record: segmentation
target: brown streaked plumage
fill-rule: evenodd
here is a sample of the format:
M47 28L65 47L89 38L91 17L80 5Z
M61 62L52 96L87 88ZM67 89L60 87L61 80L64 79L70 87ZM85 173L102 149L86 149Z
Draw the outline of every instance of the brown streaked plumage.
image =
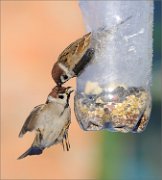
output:
M59 55L58 60L54 65L52 71L52 76L57 85L60 85L64 83L71 78L72 78L80 74L80 71L84 69L87 63L83 62L86 61L89 62L92 57L86 58L84 58L84 55L87 53L88 49L92 49L93 48L89 48L91 40L91 32L85 35L81 38L72 43ZM75 72L73 71L75 67L79 64L78 63L80 64L80 68L75 69L78 72ZM88 58L88 61L87 60Z
M60 54L58 58L58 62L61 63L67 67L67 68L72 70L74 67L85 53L88 48L90 44L91 36L91 32L85 35L81 38L72 43Z

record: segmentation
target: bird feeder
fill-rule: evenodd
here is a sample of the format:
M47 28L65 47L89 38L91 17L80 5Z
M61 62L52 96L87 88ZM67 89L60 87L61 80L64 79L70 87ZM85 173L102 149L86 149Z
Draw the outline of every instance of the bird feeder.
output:
M95 54L93 59L77 79L77 90L75 96L75 112L78 122L82 129L87 130L101 130L106 129L111 131L124 132L142 132L148 123L151 109L151 97L150 92L152 65L152 33L153 11L153 1L80 1L80 6L88 32L92 32L92 38L90 46L95 49Z

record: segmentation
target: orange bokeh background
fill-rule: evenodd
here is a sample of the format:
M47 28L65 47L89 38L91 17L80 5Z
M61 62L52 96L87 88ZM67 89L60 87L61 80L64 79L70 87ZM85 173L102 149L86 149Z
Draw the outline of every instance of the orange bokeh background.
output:
M31 144L35 133L28 133L21 139L18 138L18 134L26 118L34 106L38 105L45 102L48 94L55 84L51 77L51 69L59 54L66 47L73 41L82 36L85 32L83 21L80 9L77 1L1 1L1 81L2 85L1 90L1 150L1 178L4 179L89 179L95 178L97 173L96 167L100 164L96 164L99 151L96 140L97 136L95 132L85 132L80 129L75 117L73 109L73 95L70 102L72 110L72 123L70 127L70 131L69 136L71 144L71 148L69 152L63 152L61 145L54 146L44 151L43 155L29 157L18 161L17 157L23 153ZM65 84L75 87L75 79L74 79Z

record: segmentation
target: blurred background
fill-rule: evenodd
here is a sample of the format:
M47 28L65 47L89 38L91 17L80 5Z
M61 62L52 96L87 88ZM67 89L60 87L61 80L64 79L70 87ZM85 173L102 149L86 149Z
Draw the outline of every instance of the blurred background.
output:
M70 152L63 152L61 145L54 146L44 151L43 155L28 157L18 162L17 157L23 153L31 144L35 133L29 133L21 139L18 138L18 134L26 118L34 106L38 105L46 101L47 96L54 84L50 74L53 65L61 51L73 41L85 34L85 30L81 13L77 1L1 1L1 97L1 179L99 179L122 180L158 180L162 179L161 170L162 166L161 162L162 158L161 133L161 81L161 1L155 1L154 18L154 45L153 68L153 82L152 87L153 107L150 121L145 131L140 134L132 134L112 133L107 131L97 132L85 132L79 128L74 115L73 108L73 95L70 102L72 110L72 122L69 135L71 146ZM75 87L75 78L66 84Z

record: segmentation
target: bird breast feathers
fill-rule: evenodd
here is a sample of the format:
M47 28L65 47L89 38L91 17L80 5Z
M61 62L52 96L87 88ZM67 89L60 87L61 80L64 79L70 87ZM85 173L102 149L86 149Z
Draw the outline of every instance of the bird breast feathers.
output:
M66 108L62 116L59 115L63 112L64 108L64 106L60 104L55 105L51 103L50 102L40 114L36 122L35 126L36 130L38 128L50 128L50 126L56 128L56 126L60 126L67 122L67 118L70 114L69 115L69 111L68 107L67 110Z

